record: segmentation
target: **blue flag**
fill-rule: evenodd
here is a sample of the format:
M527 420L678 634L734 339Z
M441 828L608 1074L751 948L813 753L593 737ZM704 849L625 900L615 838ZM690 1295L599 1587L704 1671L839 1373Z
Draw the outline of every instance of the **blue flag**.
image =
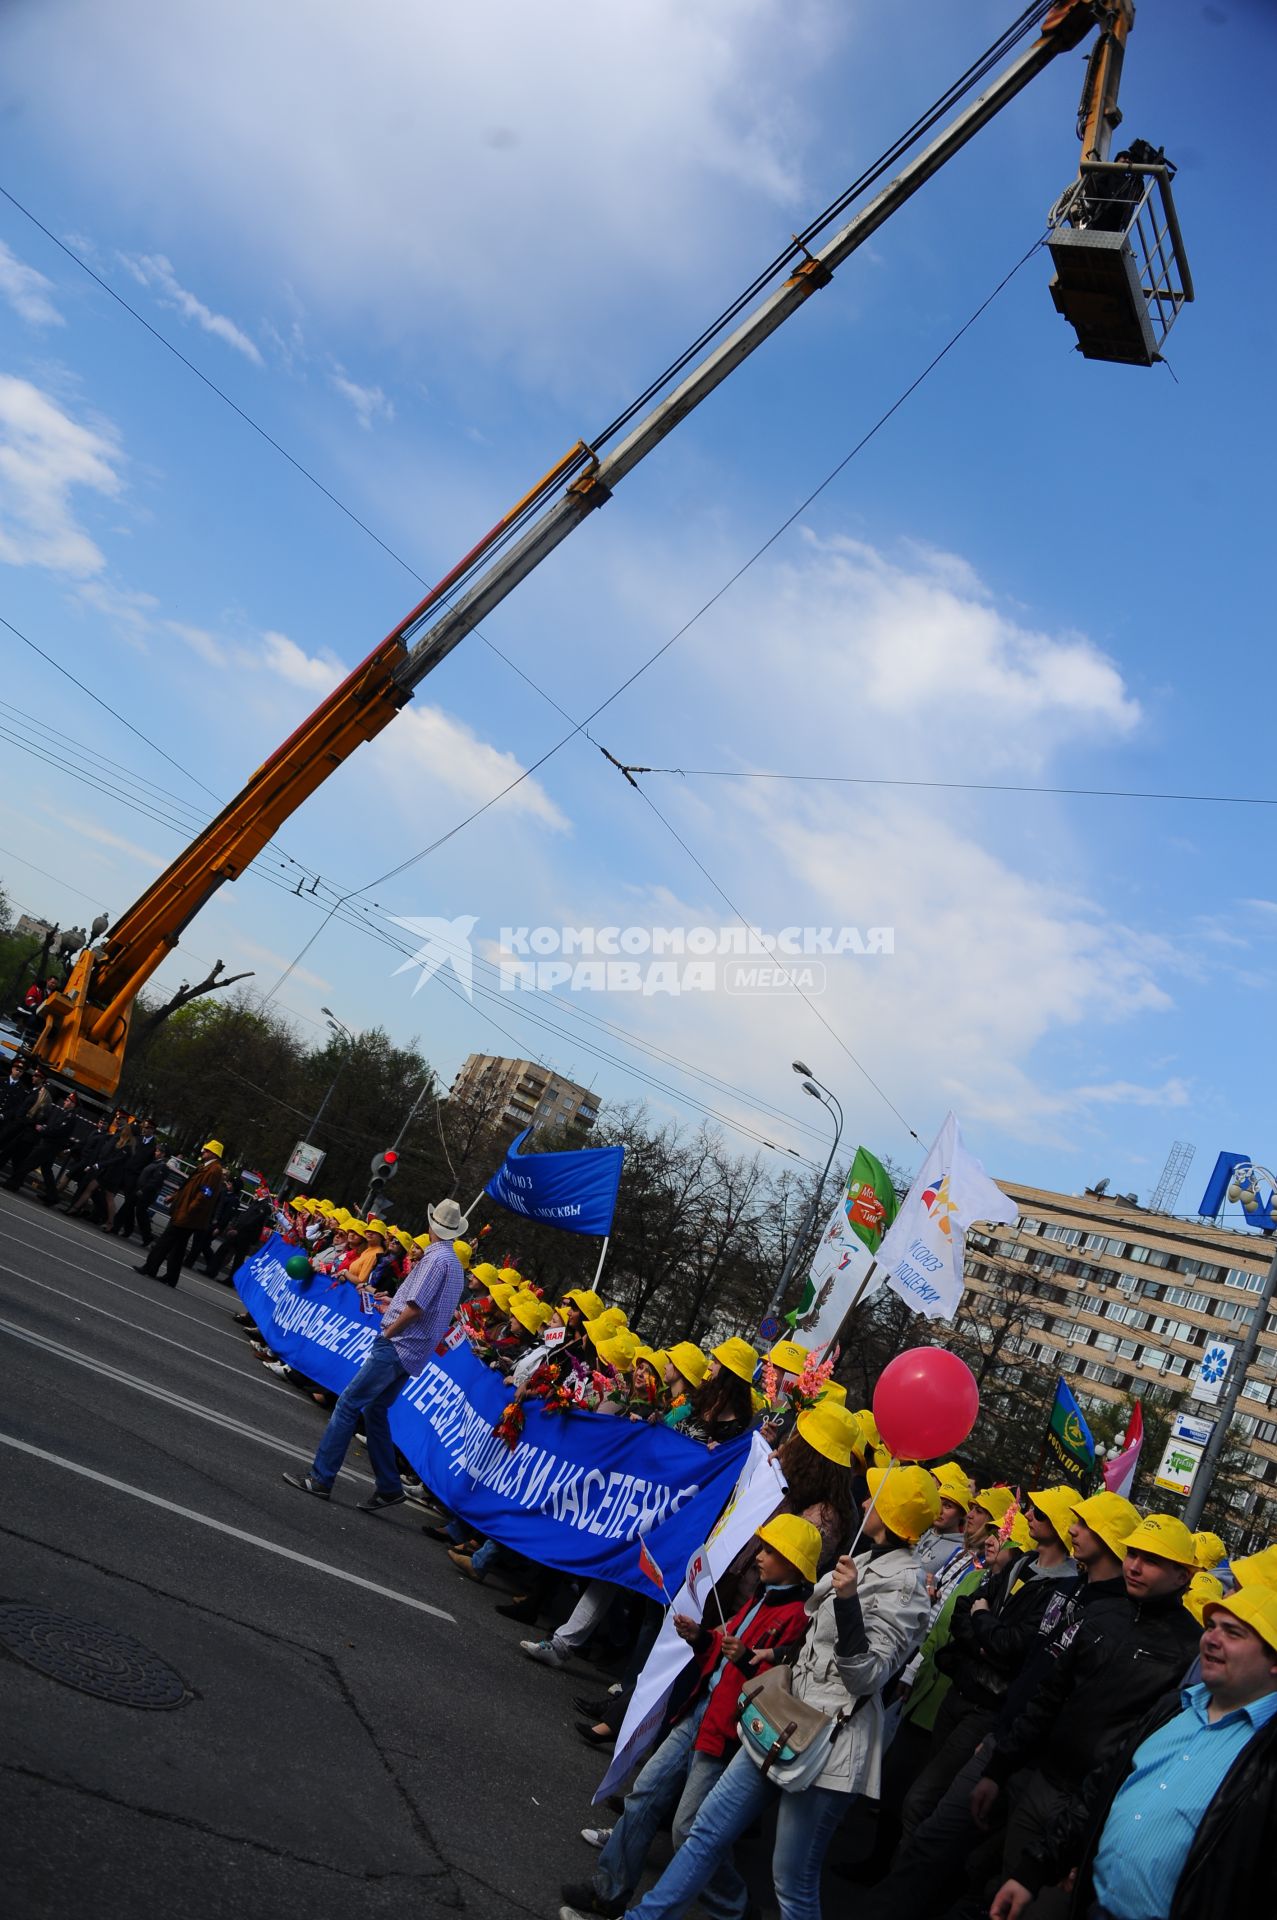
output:
M624 1154L624 1146L520 1155L519 1149L532 1129L527 1129L511 1143L502 1166L487 1184L485 1192L512 1212L572 1232L605 1236L610 1233Z

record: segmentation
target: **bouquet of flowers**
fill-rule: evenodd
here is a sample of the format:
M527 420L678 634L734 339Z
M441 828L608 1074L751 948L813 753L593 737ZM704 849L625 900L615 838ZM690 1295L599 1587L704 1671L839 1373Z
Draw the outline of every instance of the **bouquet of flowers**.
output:
M516 1448L522 1435L525 1422L524 1408L520 1401L515 1399L508 1404L492 1431L505 1445L511 1452Z
M800 1376L790 1389L788 1397L790 1405L799 1413L815 1405L833 1372L836 1356L832 1356L817 1364L813 1358L809 1358Z

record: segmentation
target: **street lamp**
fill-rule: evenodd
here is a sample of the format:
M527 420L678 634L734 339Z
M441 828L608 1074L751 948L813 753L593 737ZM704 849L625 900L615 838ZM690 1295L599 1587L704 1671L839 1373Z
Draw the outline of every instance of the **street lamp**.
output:
M1191 1531L1198 1528L1217 1466L1249 1367L1253 1361L1268 1309L1277 1288L1277 1248L1275 1244L1264 1285L1250 1316L1244 1339L1233 1354L1215 1424L1200 1463L1184 1513L1184 1522ZM1260 1211L1259 1186L1266 1181L1271 1193L1277 1190L1277 1176L1259 1163L1241 1163L1234 1168L1227 1198L1240 1202L1247 1214Z
M820 1209L824 1186L838 1148L844 1123L844 1117L840 1104L832 1091L819 1082L810 1068L802 1061L793 1061L792 1069L802 1076L803 1090L823 1104L835 1120L835 1129L830 1151L802 1225L791 1246L782 1272L765 1311L764 1320L773 1317L778 1311Z
M342 1051L333 1077L307 1129L308 1140L313 1138L337 1084L349 1054L356 1045L356 1036L326 1007L321 1007L335 1039L339 1034L344 1037L347 1044ZM279 1185L281 1194L288 1176L281 1173Z

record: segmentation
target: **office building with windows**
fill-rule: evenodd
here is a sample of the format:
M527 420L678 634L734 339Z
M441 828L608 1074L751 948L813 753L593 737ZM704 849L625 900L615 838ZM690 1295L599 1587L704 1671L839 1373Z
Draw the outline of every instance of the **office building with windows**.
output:
M568 1146L581 1144L581 1138L597 1121L600 1101L595 1093L529 1060L470 1054L453 1081L451 1096L473 1101L492 1113L495 1126L511 1135L527 1127L535 1128L541 1147L557 1144Z
M1204 1347L1213 1340L1237 1341L1261 1291L1273 1249L1273 1240L1259 1233L1152 1212L1123 1197L1094 1192L1074 1197L1002 1180L998 1183L1022 1211L1018 1224L968 1233L964 1314L1005 1330L1003 1345L1014 1384L1016 1354L1066 1376L1079 1400L1172 1402L1209 1419L1214 1409L1189 1397ZM1249 1449L1249 1479L1233 1500L1239 1526L1277 1537L1277 1300L1268 1314L1238 1405L1232 1433Z

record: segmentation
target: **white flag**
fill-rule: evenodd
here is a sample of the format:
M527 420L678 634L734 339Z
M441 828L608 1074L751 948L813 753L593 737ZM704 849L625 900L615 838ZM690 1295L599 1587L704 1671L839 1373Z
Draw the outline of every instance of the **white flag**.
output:
M652 1749L663 1727L665 1713L676 1677L692 1656L691 1648L678 1636L673 1623L675 1612L700 1620L704 1601L697 1589L702 1582L706 1591L723 1575L760 1526L777 1511L785 1496L786 1482L767 1443L755 1432L747 1459L732 1496L709 1537L689 1565L689 1577L666 1612L655 1643L636 1684L619 1733L613 1759L593 1798L596 1803L613 1791Z
M950 1111L876 1256L893 1290L914 1309L930 1317L950 1318L960 1303L964 1282L965 1230L974 1223L1012 1223L1018 1218L1018 1208L986 1174L981 1163L962 1146L958 1118Z
M849 1224L846 1194L840 1194L812 1259L803 1303L793 1326L794 1337L807 1347L816 1363L822 1362L874 1260L864 1242Z

